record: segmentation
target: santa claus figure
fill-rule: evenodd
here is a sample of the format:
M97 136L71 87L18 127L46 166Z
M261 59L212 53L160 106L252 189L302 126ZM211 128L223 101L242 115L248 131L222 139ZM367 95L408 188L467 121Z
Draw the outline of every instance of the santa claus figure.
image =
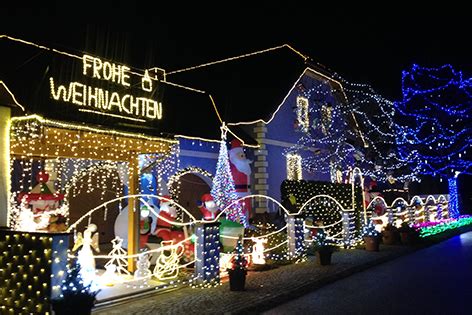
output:
M198 202L198 207L203 215L203 219L206 220L211 220L215 219L219 211L218 207L215 202L211 194L207 193L208 194L204 194L201 198L201 201Z
M172 201L170 196L163 196L160 202L160 209L159 216L157 220L157 225L155 235L165 240L172 240L175 236L172 230L171 231L172 224L177 216L176 207L172 205Z
M162 241L173 241L173 244L177 244L182 242L188 238L185 228L177 230L173 224L177 216L176 208L172 201L170 196L166 195L167 196L163 196L160 202L160 209L159 216L157 220L157 227L155 233L156 236L162 239ZM187 240L187 241L183 243L184 251L184 256L187 261L192 261L194 254L194 245L191 240Z
M231 148L229 152L230 167L235 186L236 193L239 199L250 194L250 179L251 169L250 164L253 161L248 160L241 145L241 142L237 139L231 140ZM251 204L250 200L243 200L243 207L244 215L249 219L251 212Z

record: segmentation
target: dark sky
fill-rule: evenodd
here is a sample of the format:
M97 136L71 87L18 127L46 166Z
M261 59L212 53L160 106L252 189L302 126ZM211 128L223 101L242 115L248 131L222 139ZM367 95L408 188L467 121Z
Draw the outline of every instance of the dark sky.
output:
M347 7L336 1L330 8L320 1L310 1L285 4L278 4L274 1L262 1L257 4L221 1L204 7L201 2L191 5L179 2L173 5L164 5L159 1L139 1L140 5L117 1L96 6L96 3L78 2L74 4L45 5L42 1L38 7L0 7L0 32L73 51L87 49L98 34L106 40L105 46L108 52L114 51L114 57L137 67L156 65L170 70L249 52L285 43L289 43L315 60L351 81L370 83L380 92L391 98L400 97L401 71L414 63L427 66L437 66L448 62L470 74L472 70L470 59L472 55L469 10L449 2L444 2L439 6L414 9L407 5L378 4L377 7L354 5Z

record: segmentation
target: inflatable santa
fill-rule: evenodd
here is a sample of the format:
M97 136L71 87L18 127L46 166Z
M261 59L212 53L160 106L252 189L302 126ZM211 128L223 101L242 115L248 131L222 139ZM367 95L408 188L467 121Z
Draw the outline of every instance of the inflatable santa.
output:
M175 237L177 233L173 233L178 231L172 231L172 222L174 222L177 215L175 206L172 205L172 201L170 196L163 196L160 202L160 209L159 216L157 220L157 226L155 231L155 235L165 240L171 240L175 238L181 238L179 237Z
M231 148L229 152L230 167L235 186L236 193L239 198L246 196L250 194L250 179L251 169L250 164L253 161L248 160L241 145L241 142L237 139L231 140ZM244 200L243 207L244 214L248 219L251 214L251 204L250 200Z
M219 211L218 207L215 202L211 194L207 193L208 194L204 194L201 198L201 201L198 202L198 207L203 215L203 219L206 220L211 220L215 219Z
M162 241L173 241L173 245L184 241L186 238L186 229L178 230L172 224L176 222L177 215L176 208L170 196L166 195L167 196L163 196L160 202L160 209L159 216L157 220L157 227L155 233L156 236L162 239ZM194 245L191 240L188 240L183 243L184 249L184 256L187 261L192 261L194 254Z

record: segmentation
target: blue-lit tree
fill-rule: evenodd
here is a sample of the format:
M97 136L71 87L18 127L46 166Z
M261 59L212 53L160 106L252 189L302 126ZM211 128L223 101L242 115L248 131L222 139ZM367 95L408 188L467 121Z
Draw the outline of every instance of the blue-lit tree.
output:
M349 111L355 128L348 128L347 131L351 138L358 137L362 140L363 147L361 149L363 156L357 160L355 166L359 167L362 171L364 176L368 176L375 177L377 181L384 182L388 180L389 175L393 176L396 180L403 181L410 180L414 176L408 168L408 161L401 159L398 155L396 148L396 129L393 117L395 112L393 102L384 97L378 93L369 85L349 82L338 75L336 77L343 85L346 98L345 108Z
M426 68L413 65L411 69L402 73L402 84L403 100L394 104L397 111L396 119L399 129L397 135L397 141L400 157L411 161L412 170L416 173L437 176L448 179L450 200L449 204L451 217L457 217L459 213L457 182L457 176L462 173L468 173L472 165L468 151L471 144L472 114L472 81L464 79L461 72L454 70L451 65L446 65L439 68Z

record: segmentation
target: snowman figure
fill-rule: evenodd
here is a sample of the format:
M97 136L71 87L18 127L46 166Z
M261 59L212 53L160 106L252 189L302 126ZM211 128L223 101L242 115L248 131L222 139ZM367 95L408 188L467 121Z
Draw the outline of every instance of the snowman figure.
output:
M112 286L119 281L119 278L116 273L116 265L114 264L110 264L104 267L106 271L103 274L100 279L102 284L106 286Z
M134 274L134 279L141 285L146 285L149 279L151 278L152 274L151 270L149 269L150 265L150 262L148 253L144 252L138 256L137 267L137 269Z

